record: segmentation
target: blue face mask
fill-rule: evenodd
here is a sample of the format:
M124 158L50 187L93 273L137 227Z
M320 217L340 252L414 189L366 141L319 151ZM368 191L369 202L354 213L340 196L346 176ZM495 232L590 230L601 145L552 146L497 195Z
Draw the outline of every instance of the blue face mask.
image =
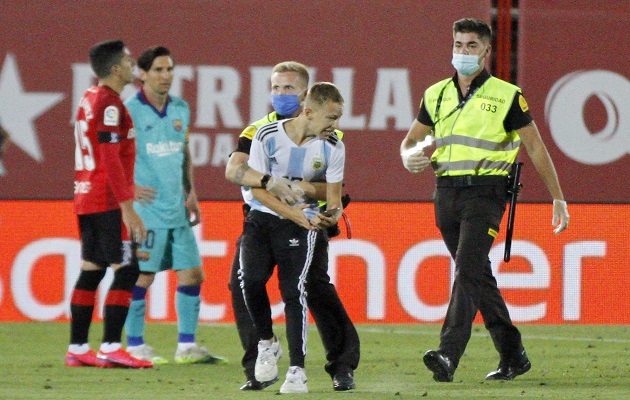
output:
M274 109L278 114L284 116L289 117L293 115L299 108L300 104L298 100L299 95L281 94L275 94L271 96L271 102Z

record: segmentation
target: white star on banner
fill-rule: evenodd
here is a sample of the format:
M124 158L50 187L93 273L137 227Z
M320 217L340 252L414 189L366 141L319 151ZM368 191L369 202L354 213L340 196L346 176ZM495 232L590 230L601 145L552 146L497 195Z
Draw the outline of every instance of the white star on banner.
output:
M0 75L0 123L9 134L12 142L37 161L41 162L43 158L34 124L35 120L41 115L64 98L64 93L28 93L24 91L14 54L7 53Z

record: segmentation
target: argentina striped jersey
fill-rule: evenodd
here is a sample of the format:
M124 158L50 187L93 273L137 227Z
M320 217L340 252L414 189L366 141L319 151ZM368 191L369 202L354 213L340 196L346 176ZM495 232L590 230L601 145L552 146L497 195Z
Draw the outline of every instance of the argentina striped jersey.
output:
M322 182L335 183L343 181L344 175L345 153L345 147L342 141L334 134L326 139L316 137L298 146L287 134L284 128L284 123L289 120L283 120L268 124L260 128L253 139L248 164L251 168L262 173L297 181ZM251 191L244 194L245 200L253 209L277 215L278 214L264 206L251 196ZM317 201L312 201L309 208L305 209L306 218L310 218L318 212Z

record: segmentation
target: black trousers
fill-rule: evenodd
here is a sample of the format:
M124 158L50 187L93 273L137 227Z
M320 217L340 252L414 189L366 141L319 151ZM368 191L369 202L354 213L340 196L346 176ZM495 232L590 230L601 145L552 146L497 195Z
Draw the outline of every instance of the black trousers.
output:
M486 185L460 186L457 183L438 179L435 202L435 212L437 225L443 237L444 241L456 264L455 277L448 309L442 329L439 351L448 356L457 366L470 338L473 321L478 310L481 312L485 325L502 360L509 361L516 358L523 349L520 332L513 324L492 272L489 257L489 253L504 213L507 196L505 182L501 181Z
M307 304L315 321L326 352L327 362L325 369L331 376L338 372L352 371L356 369L359 363L360 355L360 342L358 334L343 305L334 286L330 281L327 262L312 264L308 272L305 286L307 293ZM231 293L233 310L240 341L245 352L242 361L245 375L248 380L254 379L254 368L257 355L257 344L260 338L249 314L246 306L238 275L240 268L240 244L243 237L239 237L234 258L230 277L229 286Z

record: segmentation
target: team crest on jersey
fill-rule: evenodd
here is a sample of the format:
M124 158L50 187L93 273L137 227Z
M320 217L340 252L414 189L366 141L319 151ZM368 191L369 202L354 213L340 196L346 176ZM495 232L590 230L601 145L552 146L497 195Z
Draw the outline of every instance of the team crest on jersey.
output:
M175 130L175 131L179 132L182 130L183 126L183 124L181 120L177 119L175 120L173 120L173 127Z
M111 105L107 107L106 107L104 111L104 118L103 122L105 126L117 126L119 121L119 109L115 105Z
M312 161L312 169L315 171L321 170L323 168L324 164L324 159L320 157L314 157Z

